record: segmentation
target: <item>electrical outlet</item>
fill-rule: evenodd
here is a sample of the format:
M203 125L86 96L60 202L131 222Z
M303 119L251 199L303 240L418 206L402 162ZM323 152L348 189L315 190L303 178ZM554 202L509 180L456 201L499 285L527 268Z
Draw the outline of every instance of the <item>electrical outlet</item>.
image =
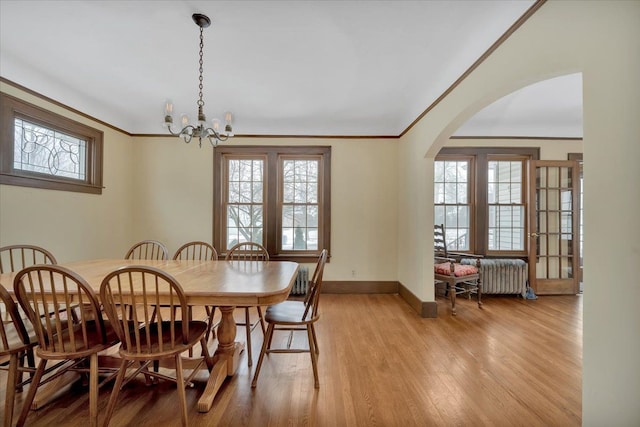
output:
M356 270L353 270L351 271L352 277L356 277Z

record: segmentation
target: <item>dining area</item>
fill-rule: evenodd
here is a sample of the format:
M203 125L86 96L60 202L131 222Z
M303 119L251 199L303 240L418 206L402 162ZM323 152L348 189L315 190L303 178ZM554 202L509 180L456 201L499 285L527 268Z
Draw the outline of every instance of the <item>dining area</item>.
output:
M238 372L241 361L246 355L249 374L252 364L250 343L253 328L262 329L264 337L258 363L253 372L252 387L256 385L264 356L272 351L303 351L311 355L316 388L319 383L315 357L318 349L314 326L327 251L321 251L305 300L287 300L299 268L298 262L270 260L261 256L259 247L253 244L241 246L220 259L212 245L197 241L186 243L169 260L168 251L158 242L143 241L131 248L122 259L91 259L60 263L46 249L29 245L16 245L0 248L0 292L3 297L1 362L8 372L5 391L4 426L37 423L39 410L67 393L89 394L88 402L76 409L88 416L90 425L109 425L134 388L143 400L145 394L169 393L172 409L169 424L189 425L190 412L208 413L226 380ZM306 330L308 341L305 349L272 350L270 336L279 326L287 330ZM192 402L194 389L198 391L196 404Z

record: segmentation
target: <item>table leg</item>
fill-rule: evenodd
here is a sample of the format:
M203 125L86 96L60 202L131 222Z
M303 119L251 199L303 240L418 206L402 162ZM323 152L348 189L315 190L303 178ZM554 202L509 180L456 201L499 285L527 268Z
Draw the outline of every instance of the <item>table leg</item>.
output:
M72 371L67 371L51 381L38 388L30 409L35 410L41 409L45 405L64 393L68 391L72 384L80 378L80 373Z
M214 356L214 366L210 373L208 381L204 391L198 402L198 412L208 412L212 406L216 394L226 377L234 375L237 370L239 362L239 355L244 346L241 343L235 342L236 332L236 324L233 316L234 308L233 306L220 307L222 317L217 329L218 347Z

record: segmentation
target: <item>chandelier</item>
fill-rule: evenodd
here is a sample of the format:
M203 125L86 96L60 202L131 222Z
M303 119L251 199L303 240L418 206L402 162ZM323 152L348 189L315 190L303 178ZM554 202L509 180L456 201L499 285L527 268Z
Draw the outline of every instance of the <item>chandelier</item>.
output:
M203 138L207 138L213 147L217 146L218 142L225 141L230 137L234 136L232 128L232 115L229 111L225 113L225 123L224 130L220 129L220 121L214 118L210 127L206 127L206 117L203 111L204 102L203 97L203 29L209 27L211 23L210 19L205 15L196 13L192 15L192 19L200 29L199 62L199 97L197 103L198 109L197 120L197 124L191 124L187 115L183 114L181 118L182 129L178 131L173 130L173 104L170 99L165 102L164 111L164 126L166 126L170 134L181 137L186 143L190 143L193 138L197 138L201 148Z

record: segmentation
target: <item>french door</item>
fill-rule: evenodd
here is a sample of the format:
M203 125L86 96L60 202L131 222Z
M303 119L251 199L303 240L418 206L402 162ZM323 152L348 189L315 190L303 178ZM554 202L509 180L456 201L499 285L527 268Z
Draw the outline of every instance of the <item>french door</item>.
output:
M530 162L529 176L529 207L529 277L530 285L538 295L565 294L576 294L579 290L579 255L579 167L577 161L547 161L538 160Z

